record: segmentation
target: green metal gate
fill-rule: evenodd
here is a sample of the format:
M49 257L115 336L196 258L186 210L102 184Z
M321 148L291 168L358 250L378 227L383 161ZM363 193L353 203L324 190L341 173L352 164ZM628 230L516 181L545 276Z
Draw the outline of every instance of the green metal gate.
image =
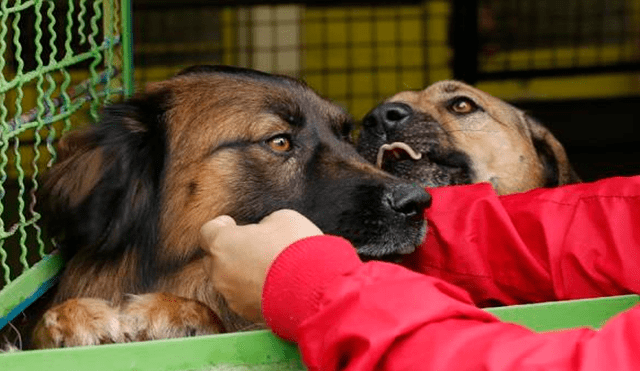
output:
M84 123L96 120L101 106L133 94L131 22L131 0L0 0L0 174L0 329L49 287L62 265L53 243L44 236L39 224L40 217L35 208L38 177L56 158L54 144L61 134Z

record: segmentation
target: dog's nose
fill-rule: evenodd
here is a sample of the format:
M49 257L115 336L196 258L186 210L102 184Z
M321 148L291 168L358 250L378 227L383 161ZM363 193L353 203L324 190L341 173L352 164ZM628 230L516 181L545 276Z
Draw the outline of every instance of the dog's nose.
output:
M406 121L412 114L413 110L407 104L396 102L382 104L372 110L363 121L363 126L375 126L383 130L387 133L394 131L399 126Z
M389 202L390 207L395 211L408 217L422 218L424 210L430 206L432 201L431 197L422 186L410 184L400 184L393 187L390 193Z

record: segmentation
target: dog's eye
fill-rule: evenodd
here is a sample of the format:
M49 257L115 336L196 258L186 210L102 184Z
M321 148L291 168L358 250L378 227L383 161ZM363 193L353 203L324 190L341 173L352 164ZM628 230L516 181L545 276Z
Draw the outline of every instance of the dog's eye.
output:
M290 150L291 148L291 141L289 136L287 135L279 135L267 140L267 143L271 149L277 152L286 152Z
M460 114L467 114L475 111L479 108L473 101L465 97L461 97L454 100L449 107L452 112Z

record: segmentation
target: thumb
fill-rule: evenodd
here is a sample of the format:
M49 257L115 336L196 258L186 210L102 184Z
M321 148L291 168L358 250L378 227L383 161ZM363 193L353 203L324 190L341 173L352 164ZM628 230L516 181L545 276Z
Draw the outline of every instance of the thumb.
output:
M236 226L236 222L231 216L225 215L221 215L207 222L202 226L200 230L200 234L201 246L206 252L210 252L211 248L211 245L216 238L220 231L226 227L231 227Z

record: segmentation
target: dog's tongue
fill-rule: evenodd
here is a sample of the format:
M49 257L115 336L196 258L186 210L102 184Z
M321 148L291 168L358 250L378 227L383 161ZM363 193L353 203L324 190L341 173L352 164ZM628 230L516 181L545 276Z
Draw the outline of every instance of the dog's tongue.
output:
M414 160L420 160L423 154L415 152L410 146L403 142L395 142L390 144L383 144L379 149L376 162L377 167L382 169L383 162L385 153L389 152L397 158L400 158L403 153L404 153Z

